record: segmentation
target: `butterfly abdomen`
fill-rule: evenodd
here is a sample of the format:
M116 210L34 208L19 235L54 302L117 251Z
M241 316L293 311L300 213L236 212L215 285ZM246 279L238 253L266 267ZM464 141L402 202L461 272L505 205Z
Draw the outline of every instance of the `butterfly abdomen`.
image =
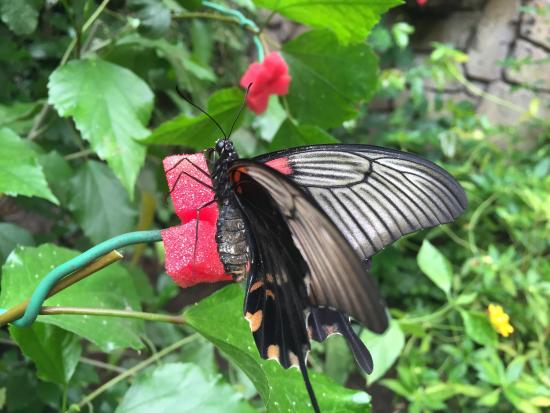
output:
M230 275L236 280L239 280L246 275L249 261L249 249L245 229L245 223L240 210L229 202L224 202L221 207L217 223L216 238L220 259L224 266L225 272Z

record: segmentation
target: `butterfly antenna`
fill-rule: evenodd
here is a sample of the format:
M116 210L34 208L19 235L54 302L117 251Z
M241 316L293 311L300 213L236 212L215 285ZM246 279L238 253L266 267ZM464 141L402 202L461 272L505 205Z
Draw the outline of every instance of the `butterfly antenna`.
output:
M310 381L307 368L303 354L298 355L299 367L303 377L306 389L308 393L313 409L317 413L321 413L313 388Z
M178 93L183 99L202 113L206 115L218 128L222 133L224 139L228 139L228 135L225 132L221 126L216 120L214 117L213 117L207 112L202 108L196 104L189 98L177 87L176 88L176 89Z
M244 98L240 108L231 126L228 137L226 138L228 139L230 138L233 130L245 106L246 100L246 99L251 88L253 83L251 81L248 86L246 90Z

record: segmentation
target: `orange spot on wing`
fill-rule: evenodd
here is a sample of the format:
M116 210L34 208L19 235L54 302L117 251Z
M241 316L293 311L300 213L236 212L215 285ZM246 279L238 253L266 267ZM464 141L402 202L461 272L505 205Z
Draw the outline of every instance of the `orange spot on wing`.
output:
M258 311L254 313L246 312L245 317L248 321L252 332L256 332L260 327L262 323L263 316L263 312L262 310L258 310Z

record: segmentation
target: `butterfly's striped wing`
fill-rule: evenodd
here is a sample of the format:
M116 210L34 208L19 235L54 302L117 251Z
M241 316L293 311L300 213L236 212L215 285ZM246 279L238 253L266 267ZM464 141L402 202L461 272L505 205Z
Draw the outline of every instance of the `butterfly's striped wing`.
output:
M307 191L341 231L358 254L365 259L406 234L425 228L450 222L459 216L467 207L467 200L463 189L453 177L434 163L409 153L368 145L337 145L308 146L266 154L254 159L281 172Z

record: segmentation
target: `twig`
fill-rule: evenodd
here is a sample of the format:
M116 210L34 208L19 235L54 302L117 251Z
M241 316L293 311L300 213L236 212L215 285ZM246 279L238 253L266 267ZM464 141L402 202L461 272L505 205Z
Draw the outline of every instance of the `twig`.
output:
M106 370L115 372L121 374L119 373L123 373L128 370L127 369L114 365L97 360L91 358L85 357L81 357L79 361L86 364L99 368Z
M101 316L140 319L148 321L165 322L175 324L184 324L185 320L184 317L171 315L128 310L111 309L87 307L52 306L43 306L40 312L41 315L65 315L69 314L74 315L84 315Z
M49 292L48 297L52 296L77 282L111 264L121 259L122 255L118 251L114 250L79 270L67 276L56 284L54 288ZM20 318L25 313L29 300L25 300L19 304L9 309L4 313L0 315L0 327L4 325Z
M147 359L122 373L102 385L85 397L76 405L72 405L66 413L79 411L84 406L88 404L97 397L120 382L134 375L151 364L188 343L193 341L200 336L196 333L176 342L153 355Z

